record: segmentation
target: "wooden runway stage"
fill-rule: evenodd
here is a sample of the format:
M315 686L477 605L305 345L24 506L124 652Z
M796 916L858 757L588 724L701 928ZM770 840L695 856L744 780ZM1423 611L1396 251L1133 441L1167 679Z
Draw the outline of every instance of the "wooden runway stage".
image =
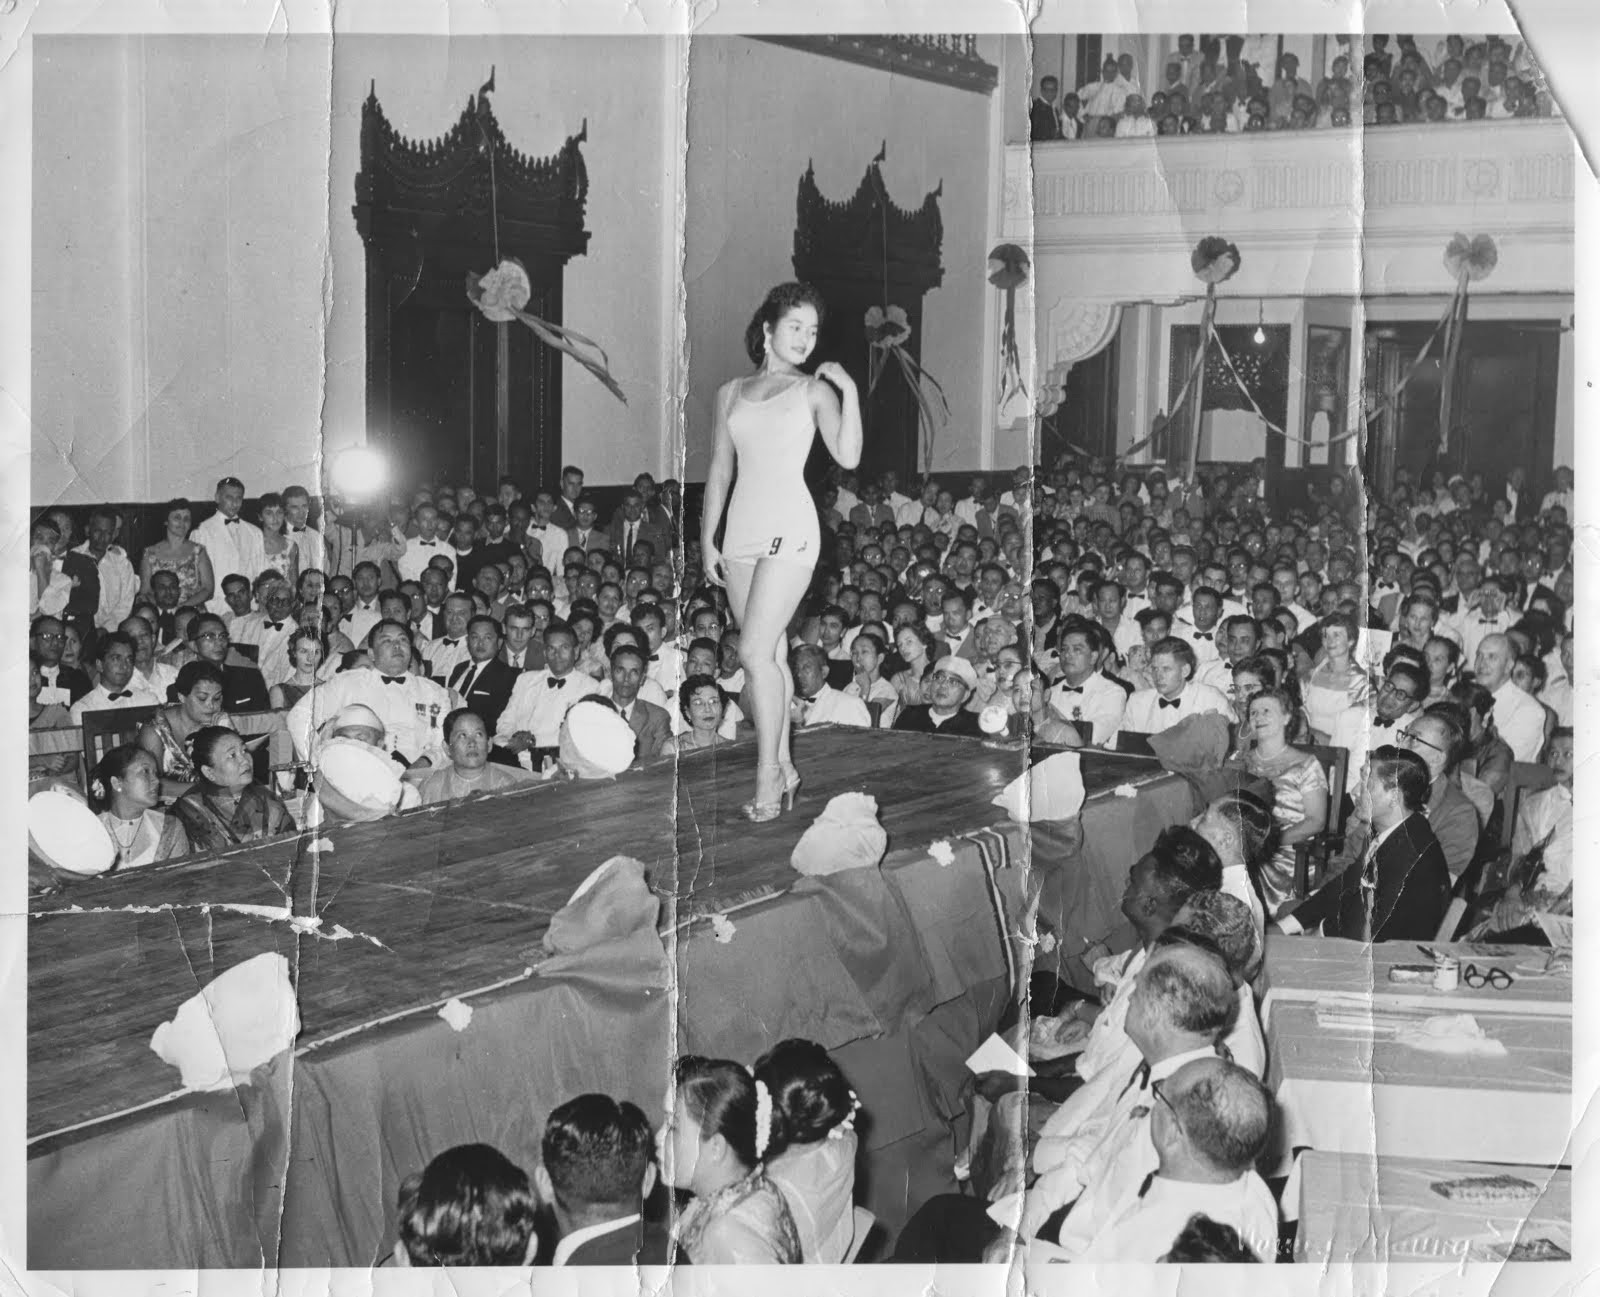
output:
M748 824L737 811L753 786L754 745L739 744L628 772L615 782L547 785L329 832L332 851L310 852L311 835L140 871L35 901L29 939L29 1139L33 1140L156 1102L178 1089L177 1074L147 1047L154 1028L217 973L266 949L284 952L295 971L302 1023L301 1048L517 975L541 958L540 941L551 917L592 869L616 853L645 860L663 905L663 928L779 893L799 879L788 862L792 845L832 796L854 789L874 794L891 844L887 861L925 855L928 843L1002 820L991 799L1029 759L1023 751L934 736L829 729L799 735L794 754L805 781L794 812L764 825ZM1090 794L1156 769L1148 758L1095 753L1083 762ZM227 904L276 907L322 918L320 936L298 936L289 923L226 910ZM328 937L339 926L356 936L341 941Z

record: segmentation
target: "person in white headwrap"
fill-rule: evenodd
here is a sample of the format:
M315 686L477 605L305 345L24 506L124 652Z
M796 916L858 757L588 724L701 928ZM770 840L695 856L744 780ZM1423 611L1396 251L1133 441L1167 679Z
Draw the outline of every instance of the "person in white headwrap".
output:
M417 788L403 777L405 773L389 754L386 729L374 710L362 704L350 704L341 709L320 731L313 758L316 774L307 814L308 823L372 821L417 806L421 801Z
M568 710L561 726L559 738L559 762L547 762L541 777L548 779L560 774L570 779L605 779L618 775L632 764L636 748L636 734L607 699L591 697L581 700Z

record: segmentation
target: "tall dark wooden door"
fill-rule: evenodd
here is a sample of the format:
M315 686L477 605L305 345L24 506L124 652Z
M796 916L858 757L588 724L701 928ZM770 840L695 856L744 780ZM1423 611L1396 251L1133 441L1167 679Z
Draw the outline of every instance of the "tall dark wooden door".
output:
M488 102L493 77L446 136L418 144L402 138L385 118L374 89L363 110L362 159L353 210L367 250L367 415L369 443L388 453L397 483L443 480L471 483L480 493L494 494L499 476L510 475L529 490L558 482L561 463L561 355L540 342L521 323L499 324L487 320L466 299L467 274L486 272L501 258L516 258L527 270L533 292L526 311L556 324L562 320L564 267L569 257L585 254L589 236L583 227L587 177L580 148L587 127L550 158L533 159L509 146Z

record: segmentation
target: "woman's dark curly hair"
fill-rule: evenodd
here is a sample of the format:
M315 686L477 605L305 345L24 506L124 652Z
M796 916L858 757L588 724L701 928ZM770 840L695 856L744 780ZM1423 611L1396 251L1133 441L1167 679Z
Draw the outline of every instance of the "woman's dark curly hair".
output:
M746 350L752 363L759 366L765 356L765 329L776 326L791 310L801 305L809 305L816 311L819 327L825 316L825 304L819 292L809 285L797 282L788 282L776 286L770 290L750 321L745 333Z

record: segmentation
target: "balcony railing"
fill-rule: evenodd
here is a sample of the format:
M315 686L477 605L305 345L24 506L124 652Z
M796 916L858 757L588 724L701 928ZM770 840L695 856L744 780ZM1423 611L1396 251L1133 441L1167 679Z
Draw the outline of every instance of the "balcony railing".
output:
M1236 289L1254 296L1312 291L1292 279L1314 263L1336 262L1346 287L1321 290L1352 292L1351 275L1361 266L1363 291L1449 291L1450 284L1439 284L1437 253L1425 269L1404 264L1406 255L1444 243L1453 232L1489 233L1500 243L1502 271L1485 286L1491 291L1571 291L1576 150L1566 123L1559 119L1517 119L1477 123L1184 136L1007 146L1002 224L1007 238L1031 242L1040 260L1068 256L1086 277L1078 292L1121 300L1183 295L1196 288L1187 269L1187 251L1198 238L1212 233L1238 242L1246 254ZM1272 250L1272 257L1250 256L1250 248Z

